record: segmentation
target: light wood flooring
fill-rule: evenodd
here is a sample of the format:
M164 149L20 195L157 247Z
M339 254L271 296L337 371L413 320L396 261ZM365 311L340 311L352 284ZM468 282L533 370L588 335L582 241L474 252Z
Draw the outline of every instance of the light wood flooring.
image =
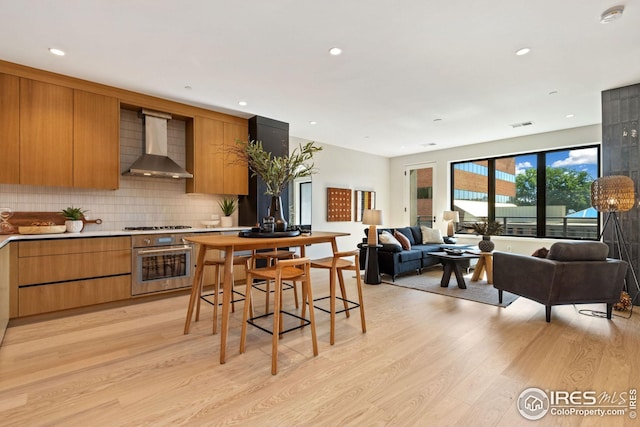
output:
M286 334L280 342L279 373L273 377L270 372L271 336L250 326L246 354L238 354L242 302L232 316L226 364L219 364L219 336L211 334L212 307L203 306L203 316L187 336L182 333L188 296L182 295L129 305L121 304L11 322L0 351L0 426L122 426L205 425L282 426L549 426L629 426L639 424L626 415L614 417L546 416L538 421L526 421L516 409L518 395L529 386L549 390L592 390L618 394L640 386L640 310L630 320L617 317L612 321L580 315L573 306L554 307L550 324L545 323L544 307L521 297L506 309L389 285L374 286L364 285L368 333L362 335L356 311L349 319L339 315L335 346L329 346L329 316L317 310L319 356L313 357L308 328ZM326 274L314 274L314 296L328 294ZM261 311L264 294L255 292L256 310ZM354 279L348 279L349 296L355 297ZM293 298L289 291L284 300L289 306ZM604 304L577 307L604 309Z

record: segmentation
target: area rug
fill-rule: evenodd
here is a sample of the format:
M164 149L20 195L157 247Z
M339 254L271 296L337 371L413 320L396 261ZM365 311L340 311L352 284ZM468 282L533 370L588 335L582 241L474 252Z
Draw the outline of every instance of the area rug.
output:
M382 281L387 284L443 295L458 298L474 301L495 306L506 307L518 298L518 296L507 292L503 292L503 301L501 305L498 301L498 290L491 285L487 284L486 280L471 282L471 274L464 275L467 289L460 289L457 284L454 274L451 278L448 288L441 287L440 283L442 276L442 268L437 268L424 271L422 275L404 275L396 278L395 282L391 281L390 276L382 275Z

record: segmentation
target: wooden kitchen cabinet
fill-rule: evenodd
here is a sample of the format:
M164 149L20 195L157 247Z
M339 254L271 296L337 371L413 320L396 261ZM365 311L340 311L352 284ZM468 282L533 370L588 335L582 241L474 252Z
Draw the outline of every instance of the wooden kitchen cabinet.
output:
M3 142L0 146L0 182L5 183L103 189L118 189L120 176L119 165L120 148L119 133L120 108L117 98L24 78L0 74L0 136Z
M246 140L248 133L247 126L204 117L196 116L187 127L187 168L195 177L187 180L186 191L190 193L222 194L237 195L248 194L248 169L246 163L239 162L237 158L232 152L236 139Z
M73 186L83 188L106 189L114 190L119 188L120 172L120 150L119 131L120 111L119 102L117 98L92 93L80 90L74 90L73 146Z
M10 259L10 246L7 245L0 249L0 342L1 344L10 316L10 298L11 292Z
M19 152L20 134L19 123L20 79L16 76L0 73L0 183L15 184L19 183Z
M234 153L237 140L248 141L248 130L247 126L229 123L224 123L224 148L225 156L224 161L223 194L248 195L248 166L246 160L242 159Z
M131 237L117 237L58 239L27 241L18 241L18 284L17 307L18 316L25 316L131 298Z
M224 160L223 156L224 148L224 122L217 120L196 116L187 128L186 164L189 171L195 176L191 179L187 179L186 192L191 193L224 194Z
M63 186L69 187L73 186L73 90L62 86L21 78L20 83L20 156L20 184L34 185Z

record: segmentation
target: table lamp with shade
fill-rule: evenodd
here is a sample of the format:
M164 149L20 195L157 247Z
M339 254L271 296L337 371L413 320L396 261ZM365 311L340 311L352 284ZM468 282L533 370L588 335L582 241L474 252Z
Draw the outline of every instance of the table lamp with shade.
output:
M443 214L443 220L448 222L447 223L447 236L449 237L453 237L454 235L455 223L459 222L459 212L457 211L444 211Z
M378 235L376 227L378 225L382 225L383 223L382 210L366 209L363 212L363 224L369 225L367 240L367 252L365 262L365 283L375 285L382 283L379 271L377 252L378 244Z
M363 219L362 221L364 225L369 225L367 240L369 245L378 245L378 236L376 228L377 225L382 225L383 221L382 211L373 209L365 209L363 212Z
M635 197L634 182L630 177L619 175L601 177L593 181L591 187L591 204L598 212L606 212L607 216L603 225L599 239L602 239L608 224L612 223L614 235L613 238L613 243L621 259L628 262L628 266L634 280L637 291L640 293L640 287L634 267L628 251L627 246L617 213L630 211L635 205Z

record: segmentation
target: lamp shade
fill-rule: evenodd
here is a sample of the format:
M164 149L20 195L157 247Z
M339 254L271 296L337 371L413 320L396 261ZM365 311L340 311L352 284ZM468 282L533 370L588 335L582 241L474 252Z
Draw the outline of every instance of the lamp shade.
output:
M366 209L363 212L363 224L368 225L382 225L383 221L382 210Z
M591 203L594 208L601 212L623 212L628 211L634 207L635 201L635 197L634 184L632 179L626 176L619 175L601 177L592 182L591 187Z
M459 222L459 212L457 211L444 211L443 214L443 219L444 221L448 221Z

